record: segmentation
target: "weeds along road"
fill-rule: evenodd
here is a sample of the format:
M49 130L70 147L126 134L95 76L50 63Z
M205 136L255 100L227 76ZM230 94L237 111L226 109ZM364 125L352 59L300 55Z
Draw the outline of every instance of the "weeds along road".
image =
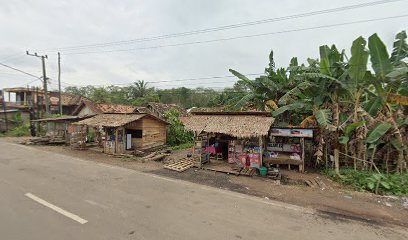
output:
M375 225L349 220L335 220L319 216L310 210L286 204L173 179L169 179L132 170L82 160L7 142L0 141L0 239L136 239L315 239L408 239L408 231L402 228Z

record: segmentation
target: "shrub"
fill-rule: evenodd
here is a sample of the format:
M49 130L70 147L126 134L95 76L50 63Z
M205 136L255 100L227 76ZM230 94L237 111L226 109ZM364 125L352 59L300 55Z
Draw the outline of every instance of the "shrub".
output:
M22 125L12 129L3 134L2 136L14 137L31 136L30 125L28 124L26 125Z
M402 174L393 174L387 175L380 173L365 171L359 171L352 169L340 169L340 173L341 177L337 177L333 170L327 170L323 171L324 174L333 179L345 185L348 185L359 191L366 191L384 195L396 195L400 196L404 195L408 195L408 173Z
M171 146L176 146L182 144L188 143L192 143L193 141L193 136L192 132L189 132L185 130L183 125L179 118L180 113L175 109L170 109L165 115L167 120L170 124L167 137L167 144Z
M183 144L178 145L174 146L171 146L170 149L174 151L179 150L181 150L193 147L194 144L192 143L185 143Z

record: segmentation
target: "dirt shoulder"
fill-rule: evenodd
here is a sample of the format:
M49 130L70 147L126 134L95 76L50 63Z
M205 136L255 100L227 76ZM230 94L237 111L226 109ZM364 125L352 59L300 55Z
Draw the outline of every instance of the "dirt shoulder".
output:
M404 199L393 197L385 197L367 193L353 191L344 187L317 173L310 173L302 174L292 171L283 171L283 175L292 180L293 183L302 182L297 180L306 178L308 179L319 178L324 184L326 188L312 188L306 185L277 185L275 181L258 177L253 177L237 176L194 168L192 168L180 173L163 168L163 162L147 161L143 162L134 158L119 158L110 156L97 151L89 150L73 150L67 146L44 146L36 145L32 147L95 162L103 163L178 179L243 193L269 199L276 200L301 206L315 209L318 215L334 219L356 220L383 225L390 225L394 224L402 226L408 226L408 209L403 207L403 203ZM185 151L174 153L173 158L178 158L185 155ZM9 139L1 138L7 141L18 142L18 139Z

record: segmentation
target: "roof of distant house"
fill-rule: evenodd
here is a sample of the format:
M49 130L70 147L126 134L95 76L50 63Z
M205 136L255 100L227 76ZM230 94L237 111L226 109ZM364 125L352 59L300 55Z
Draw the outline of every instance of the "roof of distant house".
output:
M151 106L153 108L158 112L163 115L168 111L171 109L175 109L178 110L183 116L186 112L187 111L176 104L167 104L151 102L146 106Z
M111 128L123 126L132 122L148 116L166 124L168 124L167 122L160 119L149 114L141 114L137 113L135 114L102 114L94 116L90 118L73 123L73 124L78 125L85 125L93 127L113 127Z
M95 103L91 101L82 101L80 105L75 109L73 113L74 115L78 114L81 109L85 106L86 106L92 110L95 114L113 114L118 113L116 114L143 113L149 113L148 109L144 107L139 107L124 105L105 104L99 103Z
M77 95L63 94L62 94L61 97L62 101L62 105L66 106L79 105L83 100L87 100L88 99L82 96Z
M87 117L71 116L60 116L62 117L52 118L45 118L41 119L31 120L31 122L68 122L81 120Z

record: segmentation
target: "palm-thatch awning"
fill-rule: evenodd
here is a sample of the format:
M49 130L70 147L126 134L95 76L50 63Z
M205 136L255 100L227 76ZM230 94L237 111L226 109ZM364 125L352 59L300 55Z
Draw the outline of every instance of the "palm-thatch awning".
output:
M111 128L123 126L127 124L140 119L147 115L145 114L102 114L77 122L76 122L72 124L79 125L85 125L93 127L113 127Z
M249 138L254 137L267 136L268 132L274 121L274 118L268 116L254 115L250 115L246 114L240 115L236 114L232 115L227 114L223 114L217 115L209 114L211 115L193 115L189 117L184 117L180 118L186 129L193 131L197 133L205 132L210 133L217 133L229 135L233 137L242 138Z

